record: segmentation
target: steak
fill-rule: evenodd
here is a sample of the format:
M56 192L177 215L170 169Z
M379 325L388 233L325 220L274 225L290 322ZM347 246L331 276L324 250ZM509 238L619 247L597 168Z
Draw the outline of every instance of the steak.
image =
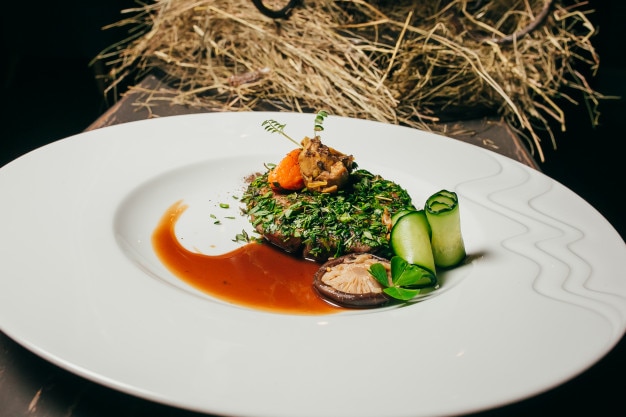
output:
M349 253L370 253L386 256L391 255L388 242L391 225L391 217L397 210L414 209L411 198L405 190L395 183L362 169L356 169L350 173L345 186L334 193L320 193L306 189L297 192L283 193L272 190L267 179L269 171L254 178L248 186L242 198L246 206L246 213L255 229L265 240L289 253L319 262L323 262Z

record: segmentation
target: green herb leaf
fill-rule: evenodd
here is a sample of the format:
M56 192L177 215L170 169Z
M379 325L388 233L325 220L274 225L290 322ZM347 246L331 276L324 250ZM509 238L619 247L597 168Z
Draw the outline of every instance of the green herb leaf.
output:
M371 265L369 269L370 274L383 286L383 292L392 297L404 301L408 300L419 294L422 288L436 286L436 277L429 271L417 265L411 264L399 256L393 256L390 261L391 265L391 284L389 284L387 272L383 265L379 263Z
M250 242L250 238L248 234L245 230L242 230L242 232L236 235L235 237L236 238L232 240L235 242L246 242L246 243Z
M420 293L420 289L408 289L397 287L390 287L383 289L384 293L394 298L399 300L406 301L410 300Z
M395 284L399 277L401 276L408 265L408 262L402 258L398 256L393 256L390 261L391 265L392 282Z
M387 287L389 284L388 280L388 276L386 268L380 263L376 263L371 265L369 269L370 274L384 287Z
M416 265L408 264L401 275L394 280L394 284L395 284L399 287L413 287L418 288L433 283L434 279L433 275L428 271Z

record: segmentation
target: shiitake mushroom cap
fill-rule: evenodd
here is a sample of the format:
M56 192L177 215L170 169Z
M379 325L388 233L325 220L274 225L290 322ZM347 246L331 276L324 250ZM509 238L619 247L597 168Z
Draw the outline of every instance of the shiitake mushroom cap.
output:
M359 268L359 264L352 262L361 256L367 256L384 265L390 265L390 260L368 253L352 253L329 260L322 265L314 275L313 286L319 295L330 303L349 308L369 308L380 307L390 303L392 299L383 292L375 292L353 293L340 290L324 282L323 278L330 270L342 264L347 263L354 265ZM364 264L361 264L362 268L370 268Z

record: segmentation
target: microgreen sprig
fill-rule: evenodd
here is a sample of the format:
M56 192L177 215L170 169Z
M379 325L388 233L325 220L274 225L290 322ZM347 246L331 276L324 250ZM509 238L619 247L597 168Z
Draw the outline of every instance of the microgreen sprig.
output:
M420 293L423 288L436 286L436 278L431 272L417 265L411 264L399 256L395 256L391 258L391 282L390 284L386 269L382 264L378 263L371 265L369 269L370 274L382 285L384 293L396 299L406 301L411 299Z
M285 133L284 130L286 124L281 124L275 120L269 119L271 120L265 120L262 124L266 131L273 133L278 133L280 134L295 144L299 147L302 147L302 145Z
M323 123L328 114L325 110L321 110L316 114L314 125L314 136L316 137L320 136L317 134L325 129L323 127Z
M286 138L299 147L302 148L302 145L295 140L287 134L286 134L284 130L287 124L282 124L275 120L271 119L263 121L262 124L265 130L271 133L278 133ZM323 123L326 117L328 117L328 111L321 110L317 112L314 123L314 136L319 137L318 133L324 130Z

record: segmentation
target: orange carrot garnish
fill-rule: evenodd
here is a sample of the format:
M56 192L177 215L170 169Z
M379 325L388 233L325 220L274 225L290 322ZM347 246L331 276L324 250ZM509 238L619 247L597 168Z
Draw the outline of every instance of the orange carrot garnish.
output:
M298 148L293 150L286 155L276 167L269 172L268 179L270 186L276 191L285 191L283 190L294 191L301 190L304 186L304 181L300 171L298 159L301 149Z

